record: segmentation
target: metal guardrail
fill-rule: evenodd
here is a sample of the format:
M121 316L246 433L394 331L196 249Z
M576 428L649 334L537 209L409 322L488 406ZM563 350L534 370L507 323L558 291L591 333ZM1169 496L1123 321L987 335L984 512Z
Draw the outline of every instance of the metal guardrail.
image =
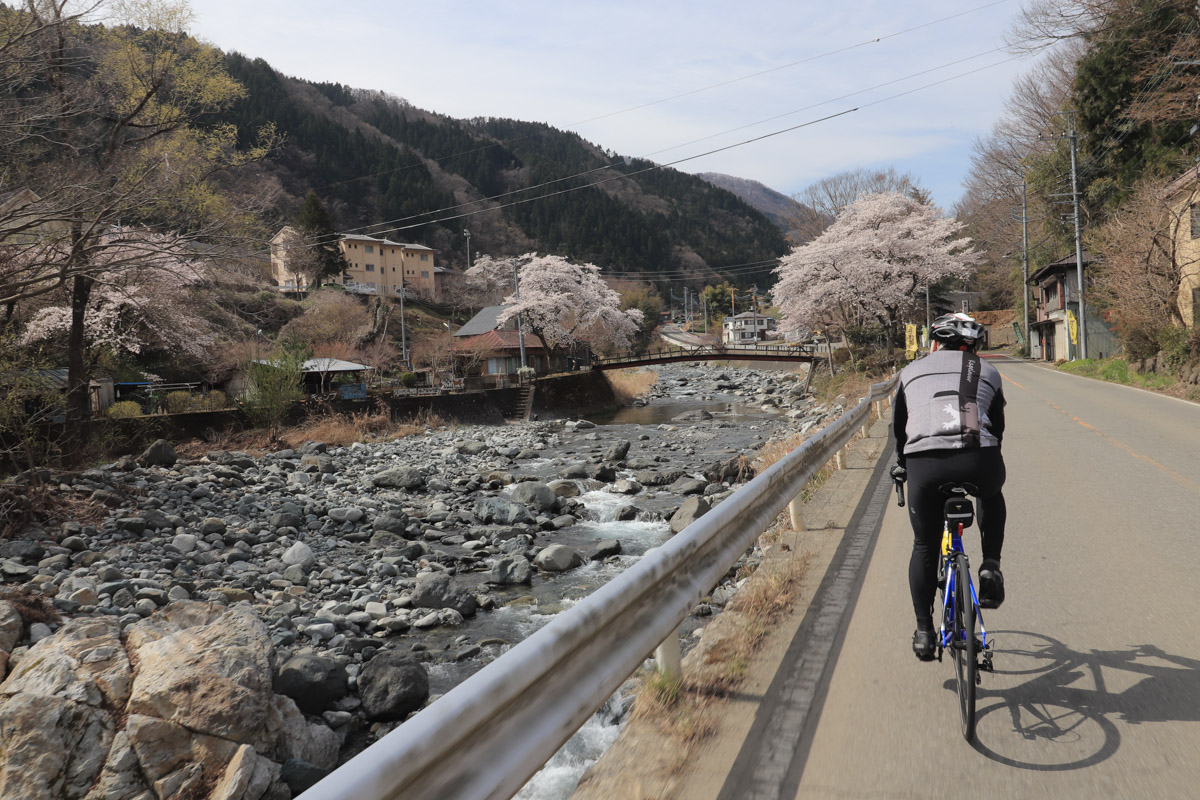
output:
M895 387L896 377L872 386L866 398L662 546L648 551L635 565L569 609L305 792L303 800L465 800L510 798L660 645L789 503L799 495L807 481L870 421L871 403L881 400Z

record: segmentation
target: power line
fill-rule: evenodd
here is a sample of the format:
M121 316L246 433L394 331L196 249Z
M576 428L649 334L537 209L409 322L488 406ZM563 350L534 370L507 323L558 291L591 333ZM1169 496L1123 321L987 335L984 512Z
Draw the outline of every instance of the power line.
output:
M765 75L822 59L895 38L1008 2L1010 0L994 0L985 4L892 33L866 40L782 65L644 103L567 124L566 129L621 115ZM457 157L532 138L541 134L529 134L524 136L514 137L432 159L437 163ZM323 189L402 171L424 165L424 161L418 160L410 164L316 187Z

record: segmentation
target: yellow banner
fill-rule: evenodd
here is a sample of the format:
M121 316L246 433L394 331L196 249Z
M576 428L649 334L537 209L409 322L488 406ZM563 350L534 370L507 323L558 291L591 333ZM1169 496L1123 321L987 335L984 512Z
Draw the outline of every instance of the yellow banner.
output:
M906 358L911 359L915 358L918 350L917 325L911 323L905 325L906 353Z
M1071 345L1078 345L1078 324L1076 316L1073 311L1067 310L1068 331Z

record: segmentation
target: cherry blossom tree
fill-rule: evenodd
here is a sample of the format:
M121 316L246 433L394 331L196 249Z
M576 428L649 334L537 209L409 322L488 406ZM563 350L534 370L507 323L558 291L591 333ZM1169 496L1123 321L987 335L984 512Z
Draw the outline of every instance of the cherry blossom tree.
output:
M118 354L138 355L148 350L167 351L201 361L207 358L214 337L207 321L196 313L190 292L203 278L203 270L189 258L181 243L166 235L126 229L117 229L105 233L97 242L98 251L93 257L99 276L83 315L85 351L92 365L103 349ZM69 298L62 296L63 304L45 305L34 314L21 333L20 342L25 345L66 339L72 327L73 316ZM106 269L110 261L123 267Z
M842 210L833 225L807 245L796 246L775 271L780 279L771 292L774 303L782 313L781 330L795 332L825 324L831 316L847 319L869 319L881 323L887 331L890 352L892 331L904 312L914 309L926 286L948 277L967 278L979 257L966 238L955 238L963 225L934 207L899 193L880 193L863 196Z
M600 276L598 267L592 264L574 264L559 256L528 253L519 257L519 299L514 293L503 300L509 306L499 317L501 323L519 315L525 329L541 338L552 354L576 341L585 340L596 347L614 349L628 348L632 339L637 335L643 316L639 309L621 310L621 296L606 284Z

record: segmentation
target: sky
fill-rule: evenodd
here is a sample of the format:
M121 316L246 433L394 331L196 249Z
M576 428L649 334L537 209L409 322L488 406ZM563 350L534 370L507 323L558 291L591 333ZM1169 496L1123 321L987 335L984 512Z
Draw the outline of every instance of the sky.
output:
M225 50L263 58L284 75L388 92L424 109L459 118L494 116L549 123L621 155L650 158L688 172L717 172L753 179L789 196L820 179L848 169L886 167L912 173L946 210L961 197L974 139L986 135L1000 116L1014 78L1032 66L1004 51L1004 39L1024 0L613 0L536 0L412 2L408 0L191 0L195 35Z

